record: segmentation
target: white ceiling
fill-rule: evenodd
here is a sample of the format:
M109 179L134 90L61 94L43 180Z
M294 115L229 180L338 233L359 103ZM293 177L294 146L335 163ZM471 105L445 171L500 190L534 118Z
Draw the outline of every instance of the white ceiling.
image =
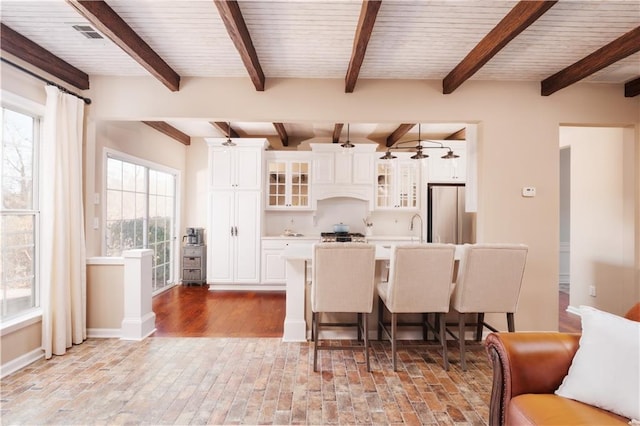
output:
M514 6L517 1L495 0L437 1L415 0L384 0L381 5L358 79L443 79ZM294 78L344 78L348 68L362 0L273 0L250 1L239 0L239 5L267 80L271 77ZM555 5L505 47L473 76L471 80L504 80L541 81L640 25L640 0L563 0ZM108 5L181 76L224 77L247 77L247 72L212 0L107 0ZM88 23L65 0L2 0L0 4L1 22L89 75L131 76L148 75L147 71L107 38L100 40L87 39L71 26ZM640 53L636 53L586 78L586 82L624 83L640 76ZM331 137L334 123L305 124L285 123L286 131L295 138ZM398 125L355 123L350 126L351 139L362 137L384 140ZM169 122L190 136L222 136L209 123L202 121ZM241 135L278 135L271 123L233 122L232 127ZM460 129L461 125L423 123L422 132L432 138L444 137Z

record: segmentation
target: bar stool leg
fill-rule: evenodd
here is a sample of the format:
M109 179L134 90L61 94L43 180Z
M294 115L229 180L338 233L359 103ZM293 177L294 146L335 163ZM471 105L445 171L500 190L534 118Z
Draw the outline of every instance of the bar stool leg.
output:
M458 332L459 336L458 335L460 355L461 367L463 371L466 371L465 350L465 331L466 327L465 320L465 314L460 312L459 321L459 328Z
M510 332L514 332L515 330L514 317L514 313L507 313L506 316L507 314L508 331Z
M392 353L393 371L397 371L397 346L396 341L397 335L396 337L397 331L397 313L392 312L391 317L391 331L392 349Z

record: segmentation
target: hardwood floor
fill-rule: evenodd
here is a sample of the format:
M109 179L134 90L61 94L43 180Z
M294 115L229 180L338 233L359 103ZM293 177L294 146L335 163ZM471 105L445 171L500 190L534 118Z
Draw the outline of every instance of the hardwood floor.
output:
M581 320L579 316L566 312L566 310L569 304L569 294L564 292L559 292L559 331L564 332L573 332L578 333L582 331L581 324Z
M285 314L285 292L209 291L207 286L185 286L179 285L153 298L153 309L156 314L156 331L153 335L157 337L281 337L283 333L283 326Z
M209 291L207 286L183 286L179 285L153 298L153 309L156 314L156 337L281 337L283 333L283 326L285 314L285 292ZM569 301L569 295L559 291L559 331L568 332L581 332L580 317L566 312Z

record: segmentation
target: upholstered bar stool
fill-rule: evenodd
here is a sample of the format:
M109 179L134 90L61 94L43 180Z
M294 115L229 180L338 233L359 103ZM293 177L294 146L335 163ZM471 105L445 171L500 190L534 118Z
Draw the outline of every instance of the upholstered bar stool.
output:
M527 245L515 244L465 244L460 261L456 283L451 299L451 308L459 313L457 338L459 342L461 365L462 370L466 370L465 353L465 333L467 325L472 325L476 327L475 337L477 342L482 339L482 333L484 326L496 333L496 329L484 321L484 313L506 313L508 332L515 332L514 315L517 309L528 249ZM476 314L476 323L466 324L466 318L467 314Z
M341 243L318 243L314 245L312 264L313 269L311 287L312 329L312 336L314 344L314 371L317 371L317 350L346 349L364 349L367 371L370 371L368 328L368 314L372 312L373 306L375 266L375 246L371 244L339 242ZM362 333L364 337L364 346L341 346L321 345L320 340L321 327L328 326L343 326L354 325L358 327L358 339ZM320 323L320 313L357 313L357 320L356 324L340 324Z
M454 267L455 246L451 244L413 244L394 246L391 251L389 281L377 283L377 293L379 297L378 314L378 336L379 340L383 329L391 340L393 369L397 372L397 325L413 325L414 323L398 323L398 314L411 313L419 313L424 314L435 313L437 328L431 326L424 316L422 325L430 328L438 338L442 346L444 367L447 371L449 367L447 354L445 324L445 319L441 316L449 311L450 299ZM384 306L391 314L390 331L386 326L384 319Z

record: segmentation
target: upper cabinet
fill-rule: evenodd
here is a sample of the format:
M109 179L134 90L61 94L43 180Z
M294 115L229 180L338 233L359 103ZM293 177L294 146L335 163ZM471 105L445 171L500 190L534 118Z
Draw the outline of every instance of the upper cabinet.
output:
M271 152L267 153L266 168L267 172L266 181L266 209L275 210L302 210L309 209L311 205L310 193L311 161L307 153L281 152Z
M445 141L444 144L450 147L459 158L451 159L440 158L447 153L446 149L429 150L428 169L428 178L429 182L460 183L466 182L467 176L466 170L467 154L465 141Z
M244 146L235 146L229 147L212 145L211 150L209 170L211 178L210 184L212 189L228 189L261 190L262 182L262 171L263 167L262 150L255 147L249 146L246 139L241 142Z
M352 148L343 148L337 144L329 144L311 143L313 163L313 170L312 181L313 185L312 204L312 209L316 209L319 200L337 197L347 197L360 199L366 201L369 205L369 209L373 211L374 203L373 189L375 156L377 144L357 144Z
M378 160L376 164L376 186L377 184L375 207L376 210L394 210L398 209L409 210L417 210L420 205L420 161L404 158L409 156L404 154L395 153L399 158L392 160Z
M376 144L358 144L353 148L343 148L337 144L315 144L311 144L313 155L313 169L314 167L313 180L313 184L366 185L370 185L373 179L374 159L374 155L376 148Z

